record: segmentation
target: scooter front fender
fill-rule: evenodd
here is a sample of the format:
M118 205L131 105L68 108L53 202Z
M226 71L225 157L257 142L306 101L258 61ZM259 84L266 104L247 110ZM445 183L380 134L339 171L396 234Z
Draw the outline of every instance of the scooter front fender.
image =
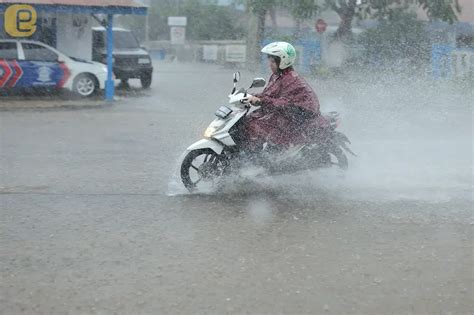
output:
M224 148L224 146L217 142L212 140L213 139L203 139L201 140L196 142L187 148L187 151L191 151L201 149L210 149L217 153L217 154L221 154Z

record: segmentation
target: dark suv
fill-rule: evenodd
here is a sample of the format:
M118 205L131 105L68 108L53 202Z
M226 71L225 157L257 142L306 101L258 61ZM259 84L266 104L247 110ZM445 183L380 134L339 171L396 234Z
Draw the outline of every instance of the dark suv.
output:
M151 86L153 68L150 56L147 50L141 47L138 41L131 31L123 28L113 28L114 45L113 52L113 71L116 78L121 80L123 83L127 83L128 79L135 78L141 79L142 88L147 88ZM106 63L106 29L103 27L96 27L92 29L93 35L93 60L99 62Z

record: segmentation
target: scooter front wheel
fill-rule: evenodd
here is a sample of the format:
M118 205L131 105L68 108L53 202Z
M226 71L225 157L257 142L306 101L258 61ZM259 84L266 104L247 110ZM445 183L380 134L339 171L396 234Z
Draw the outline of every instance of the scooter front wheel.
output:
M223 176L226 166L225 159L210 149L197 149L189 152L182 161L180 173L182 181L185 187L190 191L194 191L202 186L214 186L218 183L218 179Z

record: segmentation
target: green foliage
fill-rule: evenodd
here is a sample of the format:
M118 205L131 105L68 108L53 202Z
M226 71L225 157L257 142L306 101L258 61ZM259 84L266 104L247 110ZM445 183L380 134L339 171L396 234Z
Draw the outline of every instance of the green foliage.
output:
M326 10L332 10L339 14L340 15L345 11L349 10L353 10L356 6L358 1L354 0L324 0L324 4L323 8Z
M460 13L461 9L458 0L364 0L361 5L357 7L357 11L360 17L365 18L386 19L390 20L398 16L397 11L409 9L411 7L419 7L423 9L431 20L439 20L451 23L455 22L457 19L456 13ZM334 1L338 0L326 0L326 2Z
M459 0L411 0L418 4L427 14L430 19L433 20L437 19L443 21L451 23L457 21L456 13L461 13L461 8L458 1Z
M239 25L238 16L236 11L229 7L225 7L211 4L202 4L197 0L188 0L182 7L180 14L188 17L187 37L190 39L201 40L210 40L239 39L244 38L244 32L243 27Z
M456 14L462 12L458 0L362 0L359 5L356 0L324 0L325 5L324 8L333 10L341 17L341 23L337 32L338 37L344 37L351 32L351 25L353 17L356 15L360 18L374 18L380 20L392 20L397 19L400 11L405 11L409 8L421 7L426 13L431 20L440 20L452 23L457 20Z
M167 21L168 16L174 16L178 15L179 7L176 6L176 1L172 0L162 0L158 1L151 1L151 6L149 9L149 27L150 39L153 40L159 39L160 40L165 39L169 39L169 27Z
M417 6L422 8L427 14L430 19L446 21L452 23L457 20L456 14L461 12L461 8L459 4L458 0L362 0L360 5L357 0L323 0L325 1L312 0L234 0L238 4L246 4L250 12L259 15L264 14L272 8L278 7L287 9L296 20L302 20L309 19L322 10L333 10L343 19L351 18L356 15L360 18L373 18L381 20L386 19L391 20L397 17L400 10L406 10L411 6Z
M249 11L257 15L264 14L273 8L283 8L289 11L293 17L297 20L304 20L312 18L320 9L319 0L235 0L235 3L240 4L245 4Z
M410 7L410 1L399 1L397 2L393 0L367 0L361 5L357 9L357 16L362 19L369 18L380 20L394 20L398 16L400 12L407 11Z
M232 39L240 39L244 37L244 30L240 21L242 13L229 6L225 7L216 5L215 3L196 0L182 0L177 2L176 0L162 0L158 1L152 1L152 5L149 9L149 35L151 40L164 40L169 39L169 28L167 21L169 16L187 16L188 20L188 24L186 28L186 38L193 40L209 40ZM144 37L145 29L145 19L142 17L134 16L121 19L123 25L134 29L136 34L140 37Z
M277 1L277 5L288 10L291 14L296 20L306 20L311 18L320 11L321 8L318 1L312 0L295 0L283 1L279 0L281 1Z
M265 14L269 10L273 7L277 6L277 4L278 0L237 0L236 2L239 4L245 4L249 11L250 12L257 15Z
M416 19L416 15L407 13L401 10L391 12L391 19L381 20L379 25L375 28L366 31L359 36L359 42L364 48L367 60L382 62L386 61L391 62L402 59L413 61L413 63L418 63L421 61L426 61L429 57L429 41L422 22Z
M457 20L456 13L460 12L460 8L457 0L367 0L358 8L359 13L362 18L370 17L379 20L379 25L375 28L367 31L359 37L360 41L367 53L366 57L371 60L386 61L393 61L399 59L404 59L416 63L429 60L429 41L423 23L418 20L414 11L409 9L419 6L425 10L430 19L436 19L452 23Z

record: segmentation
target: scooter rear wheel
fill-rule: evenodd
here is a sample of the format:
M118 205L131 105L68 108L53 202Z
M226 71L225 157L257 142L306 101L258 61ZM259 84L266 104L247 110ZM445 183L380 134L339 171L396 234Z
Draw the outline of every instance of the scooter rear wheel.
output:
M342 149L338 146L332 146L334 147L330 148L329 153L331 153L336 159L337 161L338 162L333 164L337 165L340 169L344 170L347 170L348 168L348 159L346 155Z

